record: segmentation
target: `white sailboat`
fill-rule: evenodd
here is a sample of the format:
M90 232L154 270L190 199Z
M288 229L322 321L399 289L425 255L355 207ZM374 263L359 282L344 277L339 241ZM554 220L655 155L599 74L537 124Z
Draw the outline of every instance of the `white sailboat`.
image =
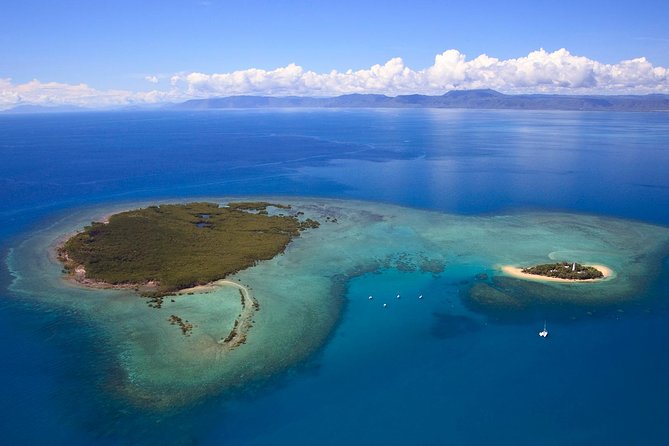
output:
M548 333L546 325L546 321L544 321L544 326L543 330L539 332L539 336L546 338L548 335Z

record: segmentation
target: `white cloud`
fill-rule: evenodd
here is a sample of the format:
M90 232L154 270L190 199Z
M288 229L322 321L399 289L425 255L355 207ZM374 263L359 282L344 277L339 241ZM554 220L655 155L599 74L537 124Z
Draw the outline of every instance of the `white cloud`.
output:
M98 108L122 106L136 104L147 104L173 100L169 93L160 91L132 92L124 90L98 90L85 84L70 84L51 82L44 83L37 80L33 80L22 84L13 84L10 79L0 79L0 110L26 104L49 106L59 106L68 105Z
M320 95L324 96L351 93L377 93L391 95L420 93L425 94L440 94L453 89L491 88L510 93L636 93L669 92L669 69L662 67L654 67L644 58L623 61L617 64L604 64L584 57L571 55L565 48L551 53L541 49L521 58L502 60L483 54L469 61L465 55L452 49L436 56L433 66L420 70L414 70L405 66L402 58L394 58L382 65L375 65L368 69L355 71L320 73L305 70L295 64L269 71L254 69L221 74L187 73L172 76L172 85L193 97L223 96L241 94L288 95Z
M548 93L585 94L589 93L620 94L669 93L669 68L655 67L643 57L612 64L605 64L585 57L573 55L564 48L550 53L542 49L516 59L501 60L484 54L470 60L457 50L451 49L435 56L433 66L418 70L407 67L401 58L397 57L363 70L321 73L307 70L295 64L270 70L252 68L228 73L178 73L171 76L168 89L137 92L118 90L99 91L85 84L42 83L36 80L23 84L14 84L8 79L0 79L0 109L22 104L93 106L97 107L160 102L242 94L280 96L286 95L329 96L351 93L377 93L389 95L408 94L440 94L453 89L491 88L508 93ZM158 76L145 76L146 81L158 83Z

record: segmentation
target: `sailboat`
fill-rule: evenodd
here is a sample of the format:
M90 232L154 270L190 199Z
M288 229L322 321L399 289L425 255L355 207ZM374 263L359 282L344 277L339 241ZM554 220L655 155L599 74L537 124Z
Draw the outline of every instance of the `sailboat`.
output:
M548 336L548 332L546 326L546 321L544 321L544 327L542 331L540 333L539 331L539 336L546 338Z

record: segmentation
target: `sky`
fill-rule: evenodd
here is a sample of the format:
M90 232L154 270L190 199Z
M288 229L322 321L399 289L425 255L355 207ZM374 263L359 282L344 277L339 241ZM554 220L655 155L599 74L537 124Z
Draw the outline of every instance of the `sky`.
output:
M0 109L23 104L105 106L166 102L236 94L326 96L350 93L413 94L442 94L451 89L492 88L506 93L621 94L669 93L669 1L562 0L558 2L511 0L502 2L413 0L409 1L229 0L42 0L3 0L0 16Z

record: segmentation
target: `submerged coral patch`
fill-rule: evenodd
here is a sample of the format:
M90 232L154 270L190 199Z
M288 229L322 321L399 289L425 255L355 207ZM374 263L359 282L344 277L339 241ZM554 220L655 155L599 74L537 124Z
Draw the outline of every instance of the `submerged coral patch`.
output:
M75 232L104 215L157 203L136 203L73 211L58 221L45 223L44 229L28 234L10 250L9 266L14 278L10 291L21 298L37 300L46 307L58 307L86 318L114 350L117 373L106 388L138 405L159 408L174 407L268 377L310 356L326 342L342 313L350 278L389 268L410 278L413 274L442 283L460 283L466 307L485 314L501 310L512 314L547 306L606 305L636 299L660 272L661 262L669 250L669 228L603 217L557 213L536 213L481 217L450 215L376 203L318 199L281 200L288 208L265 206L275 200L267 197L261 201L248 200L234 211L261 217L283 214L298 217L302 228L319 226L317 230L306 230L291 240L281 255L271 256L225 277L227 282L192 288L184 293L164 299L158 308L149 308L133 289L89 289L63 279L62 266L55 255L58 246ZM585 284L532 282L504 275L499 265L529 265L556 262L564 259L587 265L607 264L617 275L606 280ZM420 292L397 299L395 289L386 297L365 289L364 298L377 323L396 323L402 327L402 309L418 307L434 297ZM442 302L450 311L439 311L425 330L441 340L477 329L479 323L449 309L460 306L456 293ZM189 230L198 235L215 230L217 208L197 209L189 216ZM217 206L225 206L229 199L206 199ZM200 220L214 225L210 228L196 226Z
M432 326L430 328L430 334L436 338L441 339L447 339L463 335L472 332L477 331L481 329L481 323L471 317L460 315L456 315L440 312L434 312L433 315L434 318Z

